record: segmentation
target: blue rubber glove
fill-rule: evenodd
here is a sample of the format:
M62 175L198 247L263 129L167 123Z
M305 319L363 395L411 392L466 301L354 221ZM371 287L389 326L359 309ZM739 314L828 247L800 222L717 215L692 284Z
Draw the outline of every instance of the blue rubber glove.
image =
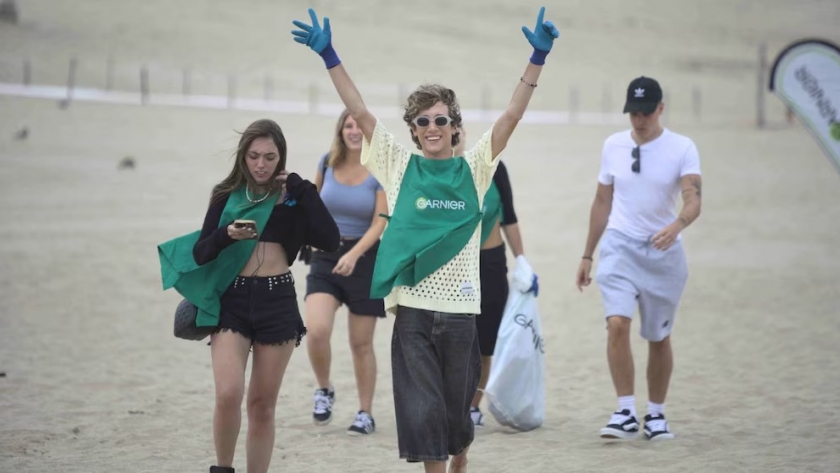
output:
M324 61L328 70L341 62L331 44L331 31L329 18L325 16L323 29L320 27L316 13L311 7L308 11L312 22L312 26L294 19L293 24L301 29L293 30L294 40L299 43L304 44L320 55Z
M534 65L543 65L546 57L552 47L554 39L559 38L559 32L551 21L543 21L544 15L545 7L541 7L538 16L535 28L533 32L529 30L526 26L521 27L526 38L535 49L530 60Z
M535 297L537 297L539 293L539 288L538 277L535 273L531 287L528 292L534 292Z

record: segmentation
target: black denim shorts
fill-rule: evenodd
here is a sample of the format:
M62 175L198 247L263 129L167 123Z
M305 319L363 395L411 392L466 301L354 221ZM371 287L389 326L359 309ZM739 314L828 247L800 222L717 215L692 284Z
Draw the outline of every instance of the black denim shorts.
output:
M238 333L251 340L253 344L278 345L293 341L297 347L306 331L299 311L293 278L291 272L280 275L267 277L249 277L237 276L222 296L220 318L217 332L229 330Z
M509 285L507 277L507 265L505 249L505 245L480 251L481 308L481 313L476 319L481 356L493 356L503 315L509 293Z
M431 461L445 461L452 455L458 455L473 442L474 428L470 415L470 405L479 383L481 363L474 315L445 313L398 306L393 330L391 351L394 400L400 457L410 462Z
M350 313L358 315L381 317L386 317L383 299L370 299L371 284L379 243L375 244L358 258L353 273L349 276L338 275L332 272L340 258L356 245L359 240L342 240L339 249L334 252L327 252L317 251L313 252L306 287L306 295L317 293L326 293L331 295L342 304L346 305Z

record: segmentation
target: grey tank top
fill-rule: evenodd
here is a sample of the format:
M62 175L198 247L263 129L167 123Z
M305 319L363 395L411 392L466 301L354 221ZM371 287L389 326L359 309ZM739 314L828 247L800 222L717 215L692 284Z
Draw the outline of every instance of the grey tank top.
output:
M338 226L342 238L361 238L371 225L375 210L376 192L383 189L376 179L371 175L359 185L351 186L336 182L332 167L326 167L326 154L319 159L318 172L323 172L323 182L320 193L321 198Z

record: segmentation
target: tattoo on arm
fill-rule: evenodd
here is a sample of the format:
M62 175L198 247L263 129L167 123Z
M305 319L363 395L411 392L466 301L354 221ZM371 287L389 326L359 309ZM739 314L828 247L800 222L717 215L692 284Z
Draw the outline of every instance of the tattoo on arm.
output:
M690 177L689 180L690 184L691 184L695 191L697 196L700 197L701 195L701 187L702 187L700 178L698 177Z

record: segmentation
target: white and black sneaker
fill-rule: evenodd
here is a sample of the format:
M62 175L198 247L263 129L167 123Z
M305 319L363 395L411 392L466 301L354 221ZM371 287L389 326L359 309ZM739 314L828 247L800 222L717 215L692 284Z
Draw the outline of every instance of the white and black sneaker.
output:
M359 411L357 414L353 423L347 430L347 434L353 436L368 435L374 433L375 429L375 422L371 415L364 411Z
M331 412L335 399L335 393L333 387L331 386L328 388L322 388L316 389L314 396L314 401L313 420L315 425L323 426L329 424L331 420Z
M615 411L612 415L606 427L602 428L600 432L601 438L612 439L629 439L634 438L638 435L639 429L639 424L637 418L631 414L629 409L625 409L620 411Z
M470 407L470 415L473 423L475 427L480 427L484 426L484 417L481 411L478 407Z
M649 414L645 416L644 433L647 439L653 441L673 439L674 438L674 434L670 432L668 423L663 414L653 415Z

